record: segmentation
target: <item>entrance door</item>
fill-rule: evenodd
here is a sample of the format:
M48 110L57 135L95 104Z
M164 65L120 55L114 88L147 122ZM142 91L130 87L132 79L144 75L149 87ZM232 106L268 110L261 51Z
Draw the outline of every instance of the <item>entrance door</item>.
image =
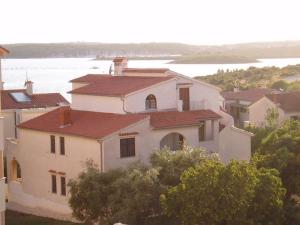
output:
M190 103L189 88L180 88L179 91L179 99L183 101L183 110L185 111L190 110Z

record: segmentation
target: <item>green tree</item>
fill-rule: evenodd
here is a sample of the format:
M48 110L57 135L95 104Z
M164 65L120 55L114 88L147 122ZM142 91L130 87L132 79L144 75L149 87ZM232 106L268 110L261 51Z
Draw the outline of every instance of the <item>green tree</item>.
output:
M226 166L215 160L209 160L193 168L189 169L183 173L180 184L174 187L170 188L166 194L161 196L161 201L166 214L170 217L175 218L185 225L238 225L242 224L269 225L281 225L283 212L282 208L285 191L278 176L276 170L266 170L268 169L259 170L253 165L242 162L232 162Z

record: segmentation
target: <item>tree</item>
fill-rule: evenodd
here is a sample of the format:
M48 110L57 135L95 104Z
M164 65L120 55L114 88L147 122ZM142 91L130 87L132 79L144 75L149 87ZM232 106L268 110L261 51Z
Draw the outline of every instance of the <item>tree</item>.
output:
M207 159L218 159L218 156L216 154L212 154L202 149L198 148L192 148L188 146L184 146L183 150L174 152L166 148L157 151L152 154L150 159L151 165L159 170L159 177L161 184L168 186L173 186L177 185L180 181L180 177L183 172L184 171L189 168L200 164Z
M226 166L215 160L208 160L198 166L189 169L183 173L180 184L169 189L167 193L161 197L161 202L166 213L170 218L174 217L179 220L181 224L190 225L241 225L239 224L250 225L281 224L283 212L282 208L285 191L278 176L276 170L268 169L259 170L253 165L242 162L232 162Z
M286 122L285 122L283 126L277 129L270 133L267 137L262 140L262 144L257 154L254 158L256 162L257 166L261 167L270 168L276 168L280 173L281 178L283 183L287 190L287 196L291 196L293 194L300 194L300 121L291 120Z

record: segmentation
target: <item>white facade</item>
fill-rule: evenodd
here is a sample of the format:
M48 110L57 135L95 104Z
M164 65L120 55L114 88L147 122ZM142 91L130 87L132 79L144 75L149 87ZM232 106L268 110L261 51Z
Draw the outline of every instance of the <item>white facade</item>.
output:
M208 84L171 72L174 78L122 96L98 96L78 94L72 94L72 101L71 108L75 110L116 113L117 114L140 113L156 111L182 111L182 100L180 100L180 88L189 88L189 110L197 110L208 109L223 116L219 119L206 118L201 120L205 125L203 139L200 138L199 132L200 120L198 124L191 124L162 128L156 128L151 125L150 116L123 129L99 139L85 138L79 136L37 131L26 129L19 129L18 140L13 140L8 143L7 160L9 167L8 179L9 183L9 206L13 209L25 212L62 219L71 219L71 212L67 203L69 195L64 196L60 194L60 185L58 181L58 192L54 194L51 191L51 175L55 174L59 180L62 175L68 181L76 177L82 171L87 160L93 160L101 172L120 167L125 167L130 163L137 161L148 163L150 155L156 150L162 147L164 143L180 136L184 144L194 147L202 147L211 152L219 153L222 161L226 163L232 159L249 160L251 149L251 134L232 127L232 117L220 110L221 106L219 89ZM125 138L135 138L135 155L130 157L120 157L120 141ZM156 100L156 109L146 110L145 102L148 95L154 95ZM20 165L22 177L16 180L13 164L17 161ZM56 154L50 152L50 135L55 136ZM64 136L65 150L65 155L61 155L59 151L60 147L58 139ZM73 90L87 84L79 84L73 83ZM219 122L228 127L219 132ZM28 113L23 115L24 120L30 117Z

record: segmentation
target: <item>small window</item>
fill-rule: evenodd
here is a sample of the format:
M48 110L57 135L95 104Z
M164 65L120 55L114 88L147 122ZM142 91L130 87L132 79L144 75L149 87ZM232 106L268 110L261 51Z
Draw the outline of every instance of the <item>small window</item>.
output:
M51 177L52 190L53 191L51 192L56 194L57 192L57 188L56 175L52 174Z
M121 139L120 142L120 154L121 158L126 157L131 157L135 156L135 138L127 138L125 139Z
M148 95L146 99L145 106L146 110L152 109L156 109L157 107L156 97L155 96L151 94L152 95Z
M243 107L241 107L240 110L240 112L245 113L247 112L247 108Z
M65 155L65 141L64 137L60 137L60 153L61 155Z
M51 153L55 153L55 136L53 135L50 136L51 148Z
M199 141L202 142L200 141L205 141L205 121L200 121L199 127L198 129Z
M61 195L66 196L66 178L65 177L61 177Z

